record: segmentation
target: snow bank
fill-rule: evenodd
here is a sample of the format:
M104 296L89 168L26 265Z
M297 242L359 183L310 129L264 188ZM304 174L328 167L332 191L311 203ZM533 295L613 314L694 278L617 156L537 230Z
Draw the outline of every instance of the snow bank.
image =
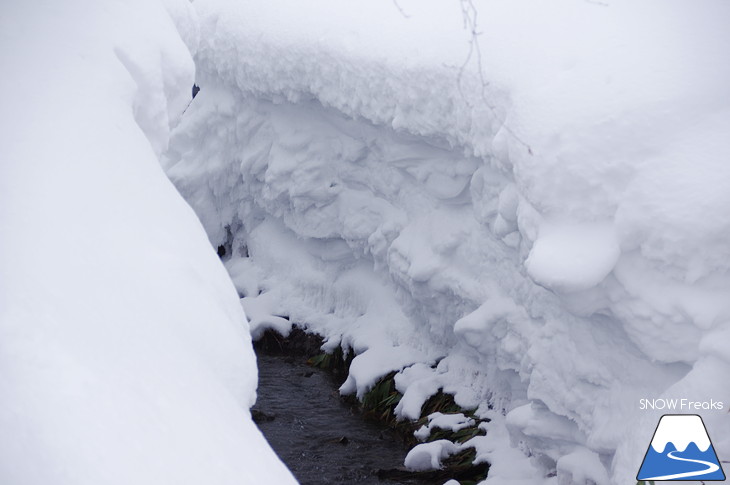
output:
M382 373L406 366L395 382L405 394L397 412L411 418L428 396L440 389L454 393L459 404L472 407L487 403L506 414L502 439L530 455L536 469L508 479L532 484L554 473L562 483L630 483L637 470L658 415L639 410L639 398L684 397L730 401L721 377L730 365L726 341L730 331L729 194L730 67L726 62L730 6L718 0L704 0L701 7L680 1L478 1L462 3L410 1L331 2L197 0L195 7L201 19L197 80L203 89L175 132L164 162L167 172L200 217L212 242L233 248L229 268L245 257L252 270L238 290L251 299L273 291L277 299L266 303L272 315L286 315L326 336L328 349L342 343L366 360L370 348L422 355L421 365L397 356L377 360ZM720 435L730 430L721 413L706 413L704 421ZM364 393L374 375L345 389Z
M188 102L195 69L188 49L195 49L197 21L187 2L168 2L167 10L156 1L106 2L75 0L60 4L50 1L12 2L4 5L0 23L0 91L3 95L0 123L0 275L0 482L7 484L222 484L294 481L253 424L248 409L255 402L256 368L245 319L233 288L195 216L163 174L156 156L167 148L169 134Z

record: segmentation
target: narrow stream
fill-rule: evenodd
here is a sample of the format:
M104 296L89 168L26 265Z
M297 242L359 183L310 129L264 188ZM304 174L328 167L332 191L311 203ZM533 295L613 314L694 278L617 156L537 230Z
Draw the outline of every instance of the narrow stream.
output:
M295 357L279 354L270 354L257 349L259 372L258 400L253 413L259 427L277 454L287 465L302 485L329 484L365 484L406 483L416 485L442 484L443 480L437 482L409 479L396 482L378 478L378 471L402 467L407 451L399 437L386 426L364 420L362 416L341 400L334 377L326 371L308 366L305 357Z

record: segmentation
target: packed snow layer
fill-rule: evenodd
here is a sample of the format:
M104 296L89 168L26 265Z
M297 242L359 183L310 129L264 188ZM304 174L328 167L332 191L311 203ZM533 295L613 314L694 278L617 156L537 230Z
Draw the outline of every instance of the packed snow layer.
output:
M246 321L232 285L195 216L160 169L157 155L166 149L169 133L188 103L195 69L188 49L195 48L197 21L187 2L121 2L65 1L6 2L0 21L0 90L3 94L0 122L0 371L0 482L10 485L85 484L204 484L295 483L293 478L270 449L252 421L248 409L255 399L257 372Z
M228 265L246 304L301 323L326 336L328 349L341 344L360 355L353 364L365 378L352 380L344 390L364 393L380 373L404 366L395 383L404 396L397 410L401 417L416 418L425 399L442 388L464 406L490 405L507 415L492 435L531 456L537 474L514 476L498 466L492 476L529 484L555 473L561 483L629 483L636 473L659 416L639 409L639 398L684 397L730 401L724 377L730 369L730 245L730 65L724 60L730 44L730 5L719 0L704 0L701 7L677 0L629 2L502 0L453 3L413 1L333 2L196 0L201 42L195 58L201 90L174 134L164 162L168 174L198 214L212 242L230 248ZM730 423L712 411L703 416L716 435L729 435ZM515 455L494 452L492 456L519 463ZM730 453L730 440L716 444L721 453ZM384 358L384 348L400 355Z

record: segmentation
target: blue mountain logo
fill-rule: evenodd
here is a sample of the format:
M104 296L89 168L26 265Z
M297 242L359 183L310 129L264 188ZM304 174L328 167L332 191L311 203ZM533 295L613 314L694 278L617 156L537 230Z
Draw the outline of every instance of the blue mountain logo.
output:
M659 422L645 456L637 476L638 481L648 481L699 480L708 481L724 481L726 477L714 449L701 417L697 415L663 415Z

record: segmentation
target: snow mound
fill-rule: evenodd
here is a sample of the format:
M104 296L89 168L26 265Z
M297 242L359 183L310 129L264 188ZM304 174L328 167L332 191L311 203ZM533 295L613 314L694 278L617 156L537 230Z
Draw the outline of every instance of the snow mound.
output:
M402 348L385 346L370 348L356 356L351 363L347 380L340 386L340 391L344 394L356 393L358 399L362 399L367 391L373 387L378 379L392 371L399 371L413 363L425 360L425 356L418 353L406 347Z
M429 423L423 425L423 426L414 432L414 436L421 441L426 440L430 435L432 430L439 429L447 429L453 432L472 426L476 423L473 419L465 417L463 413L445 414L438 412L430 414L427 418Z
M462 450L460 446L448 440L443 439L417 445L407 454L404 463L405 467L414 471L423 471L440 469L442 460Z
M245 297L241 299L241 304L249 320L251 338L255 340L261 337L266 330L271 329L286 338L291 331L292 325L290 321L275 314L276 292L268 292L258 297Z
M542 223L538 238L534 243L525 264L528 273L535 282L557 292L575 292L595 287L611 273L620 256L620 250L613 234L612 224L595 224L566 227Z

